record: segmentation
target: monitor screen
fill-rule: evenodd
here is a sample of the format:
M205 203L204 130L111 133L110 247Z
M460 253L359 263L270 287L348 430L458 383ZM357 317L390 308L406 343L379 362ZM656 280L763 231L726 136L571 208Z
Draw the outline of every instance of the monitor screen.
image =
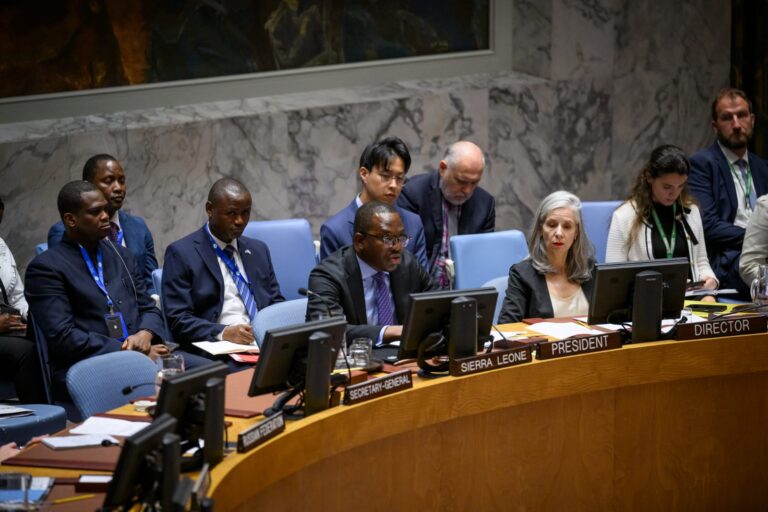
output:
M253 396L285 390L306 387L308 404L313 411L328 408L328 403L330 376L344 337L347 323L344 317L336 317L268 330L262 344L260 357L255 369L248 396ZM309 339L317 333L324 333L329 336L315 337L318 344ZM317 401L309 404L309 397L317 397ZM317 378L311 378L312 373Z
M398 353L398 360L417 358L419 344L431 333L444 331L445 336L448 340L448 332L444 330L450 325L451 315L451 302L460 297L474 298L477 302L477 323L478 345L481 343L481 339L489 335L492 325L498 293L496 289L492 287L472 289L436 291L410 294L410 305L404 325ZM478 351L483 347L477 346Z
M159 501L167 505L168 501L172 496L179 477L179 438L174 433L177 426L177 419L169 415L165 414L157 417L150 425L126 439L120 453L117 465L103 504L104 509L123 507L127 510L133 504L140 501L154 502Z
M224 388L228 367L219 361L206 365L192 369L163 381L156 408L156 416L165 413L179 420L177 431L186 447L192 447L198 445L200 439L204 440L204 445L197 455L183 461L182 469L185 471L200 467L204 461L214 467L223 457L224 397Z
M656 271L662 275L662 318L678 318L684 303L689 266L688 258L672 258L670 259L630 262L596 264L595 281L589 309L589 324L613 323L618 324L631 321L635 277L637 273L645 271Z

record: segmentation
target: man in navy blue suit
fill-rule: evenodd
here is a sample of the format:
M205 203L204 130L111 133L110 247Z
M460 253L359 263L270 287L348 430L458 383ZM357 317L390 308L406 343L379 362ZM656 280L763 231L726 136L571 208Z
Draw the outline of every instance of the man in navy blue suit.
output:
M718 93L711 106L712 128L718 140L713 144L691 156L692 169L687 184L699 203L704 229L708 255L712 268L720 282L720 288L736 288L739 292L738 298L749 300L749 289L739 276L739 261L746 226L755 207L756 198L768 192L768 166L764 160L748 150L748 143L752 138L755 118L751 104L744 92L736 89L724 89Z
M495 228L495 200L488 192L478 186L485 168L485 160L482 150L472 142L460 141L453 144L438 165L438 170L412 177L406 183L398 200L399 206L420 216L425 232L427 255L431 274L442 288L449 288L450 282L445 266L445 261L450 258L450 237L457 234L469 234L493 232Z
M411 158L408 150L402 139L391 137L368 145L361 156L358 172L362 185L362 190L349 205L329 219L321 226L320 235L321 241L320 256L322 260L342 247L353 244L353 227L356 210L362 205L375 200L394 206L402 189L405 178L411 163ZM406 248L412 253L423 267L427 266L426 246L423 227L419 216L396 206L410 240Z
M110 231L108 204L101 191L88 181L73 181L64 186L58 196L57 203L65 230L62 242L39 255L31 262L26 272L26 288L25 293L34 322L39 326L47 342L52 375L52 389L55 399L66 400L68 396L65 381L67 371L75 363L86 358L120 350L135 350L153 358L168 352L159 335L164 328L160 312L147 292L141 271L137 269L130 251L106 238Z
M158 265L155 254L153 238L144 220L140 217L128 214L121 210L126 194L126 183L124 171L120 163L113 157L107 154L97 154L88 159L83 168L83 180L93 183L104 195L108 202L108 214L110 218L110 231L108 236L114 243L126 247L132 254L148 290L150 294L156 293L151 276L153 270L157 269ZM64 231L64 226L62 222L58 222L50 228L48 235L48 245L50 249L61 242Z
M241 236L250 218L251 195L242 183L230 178L222 178L211 186L206 205L208 223L200 229L170 245L165 254L162 285L164 311L175 341L187 346L193 342L223 340L243 344L252 344L255 340L251 323L260 310L283 299L274 272L268 248L263 242Z

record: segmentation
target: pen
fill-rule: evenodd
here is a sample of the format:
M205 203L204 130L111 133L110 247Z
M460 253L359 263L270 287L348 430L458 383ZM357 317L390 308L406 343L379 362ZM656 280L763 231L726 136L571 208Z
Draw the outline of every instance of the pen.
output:
M591 327L587 324L584 322L579 320L575 320L575 322L579 325L588 329L591 329Z
M56 499L51 502L53 504L61 504L73 502L87 499L94 498L96 494L83 494L85 495L80 495L63 498Z

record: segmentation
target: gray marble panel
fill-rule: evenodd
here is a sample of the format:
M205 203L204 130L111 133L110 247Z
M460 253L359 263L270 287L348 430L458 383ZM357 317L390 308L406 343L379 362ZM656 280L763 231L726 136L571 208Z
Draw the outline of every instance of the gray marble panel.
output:
M559 80L568 79L580 79L586 77L595 77L606 78L611 76L613 70L614 44L615 35L614 28L614 0L553 0L552 15L552 26L551 59L552 63L551 78Z
M514 0L513 23L513 70L540 77L551 78L552 50L552 20L553 0Z

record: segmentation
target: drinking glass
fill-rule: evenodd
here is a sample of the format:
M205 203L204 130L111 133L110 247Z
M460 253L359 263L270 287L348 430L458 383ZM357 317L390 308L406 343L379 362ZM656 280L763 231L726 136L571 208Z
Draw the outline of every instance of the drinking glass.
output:
M372 340L369 338L355 338L352 343L349 349L350 364L355 367L364 367L369 366L372 352Z
M159 396L163 381L176 375L178 375L184 372L184 358L179 354L175 353L171 353L158 358L159 370L155 382L156 392Z

